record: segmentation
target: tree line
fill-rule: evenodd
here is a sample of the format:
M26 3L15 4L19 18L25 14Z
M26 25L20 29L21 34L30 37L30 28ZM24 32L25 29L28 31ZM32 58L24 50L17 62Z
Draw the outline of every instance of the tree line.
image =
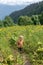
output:
M18 25L43 25L43 13L40 15L32 15L31 17L27 16L20 16L18 20Z
M13 26L14 24L14 23L11 17L7 16L3 19L5 20L0 20L0 29L2 27Z
M3 19L5 20L0 20L0 27L5 27L9 26L20 25L20 26L25 25L25 26L28 25L43 25L43 13L39 15L32 15L31 17L27 16L20 16L18 19L18 21L15 25L15 23L11 17L9 16L7 16Z

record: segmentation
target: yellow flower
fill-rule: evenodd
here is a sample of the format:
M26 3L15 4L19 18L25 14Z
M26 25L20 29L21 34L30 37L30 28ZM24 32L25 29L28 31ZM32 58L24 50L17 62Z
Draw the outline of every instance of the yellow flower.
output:
M39 45L43 43L42 42L38 42Z
M14 59L13 55L9 55L8 59L11 61L15 60Z

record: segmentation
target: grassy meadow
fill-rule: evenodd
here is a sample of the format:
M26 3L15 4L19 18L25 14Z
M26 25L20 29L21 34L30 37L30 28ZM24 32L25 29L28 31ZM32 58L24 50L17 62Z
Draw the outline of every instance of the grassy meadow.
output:
M16 49L17 50L16 42L18 38L19 35L23 35L24 37L24 43L25 41L24 46L23 48L25 53L29 59L29 60L31 64L32 65L43 65L43 26L39 25L41 26L36 25L38 26L33 26L29 25L31 26L15 26L9 27L3 28L5 27L1 28L0 29L0 65L24 65L24 62L20 55L20 53L16 51L16 53L14 53Z

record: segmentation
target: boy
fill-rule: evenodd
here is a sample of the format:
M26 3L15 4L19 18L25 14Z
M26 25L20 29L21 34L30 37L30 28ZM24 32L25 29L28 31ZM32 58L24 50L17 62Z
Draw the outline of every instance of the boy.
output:
M17 46L19 51L21 52L23 48L24 40L22 35L20 35L17 42Z

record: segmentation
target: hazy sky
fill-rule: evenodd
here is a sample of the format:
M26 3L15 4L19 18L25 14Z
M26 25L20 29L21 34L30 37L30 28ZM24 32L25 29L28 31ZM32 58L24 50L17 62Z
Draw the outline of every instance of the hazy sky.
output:
M19 4L17 5L23 4L27 4L36 2L41 1L43 1L43 0L0 0L0 3L3 4L14 5Z

